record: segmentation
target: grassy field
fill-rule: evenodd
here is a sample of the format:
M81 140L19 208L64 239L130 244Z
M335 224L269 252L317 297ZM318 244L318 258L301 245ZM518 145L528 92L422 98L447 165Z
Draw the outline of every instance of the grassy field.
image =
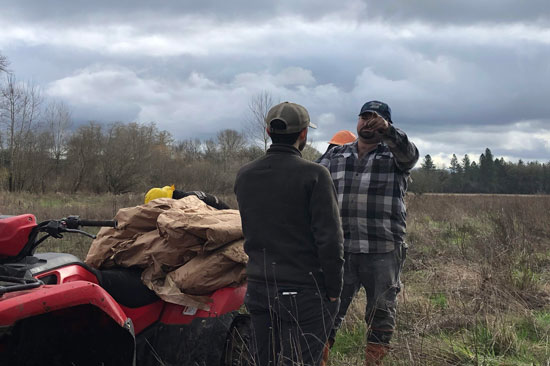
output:
M408 200L408 242L410 247L402 279L404 287L400 295L398 311L398 330L395 335L392 354L386 358L384 365L550 365L550 196L444 195L409 195ZM75 214L87 219L111 219L119 208L141 203L142 195L102 196L85 195L75 196L56 194L41 196L20 194L14 195L0 192L0 215L26 213L33 213L41 220ZM352 305L342 329L339 333L330 360L330 365L362 365L365 328L363 320L364 294L359 294ZM89 238L73 236L41 247L43 251L60 250L84 257L90 243ZM235 205L234 197L224 197L231 205Z
M405 284L398 309L398 331L395 336L394 351L383 365L550 365L550 196L433 195L411 195L408 199L408 241L410 248L402 279ZM336 343L331 365L360 365L364 343L362 318L363 296L357 298Z

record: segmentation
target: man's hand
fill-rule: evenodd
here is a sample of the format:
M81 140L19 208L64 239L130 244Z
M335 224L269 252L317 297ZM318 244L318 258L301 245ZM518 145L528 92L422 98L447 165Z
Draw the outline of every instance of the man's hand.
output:
M364 143L371 144L375 144L381 141L383 137L389 129L389 122L375 112L366 112L359 116L358 124L357 129L360 139Z
M329 301L332 302L334 302L338 300L338 298L330 297L329 296Z
M389 127L389 123L383 118L380 115L373 113L374 117L370 118L367 124L367 128L370 130L381 133L385 133Z

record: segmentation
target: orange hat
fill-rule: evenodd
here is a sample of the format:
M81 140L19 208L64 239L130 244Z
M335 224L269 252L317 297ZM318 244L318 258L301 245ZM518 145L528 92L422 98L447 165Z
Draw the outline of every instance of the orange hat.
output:
M329 142L329 144L338 145L340 146L354 141L357 139L356 135L351 132L347 130L341 130L336 133Z

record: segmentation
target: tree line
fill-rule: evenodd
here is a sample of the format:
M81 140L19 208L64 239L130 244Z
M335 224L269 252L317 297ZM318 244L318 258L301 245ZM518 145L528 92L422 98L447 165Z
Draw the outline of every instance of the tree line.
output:
M230 129L221 130L213 138L175 140L171 133L160 129L153 123L118 122L104 124L92 121L79 126L74 126L70 109L62 102L46 99L39 88L31 83L18 81L12 73L6 71L4 80L0 82L0 189L12 192L24 191L37 192L110 192L116 194L131 191L143 191L151 187L175 184L179 189L200 190L223 194L232 192L234 177L239 167L264 153L267 145L255 137L263 130L263 118L269 107L256 103L260 99L253 99L249 105L251 118L248 122L247 133ZM304 152L305 158L314 159L320 154L309 144ZM6 58L0 60L1 70L8 71Z
M409 190L419 193L429 192L440 193L484 193L507 194L550 194L550 162L542 163L536 161L526 162L520 160L516 163L506 161L502 158L495 158L490 149L486 148L485 152L480 155L478 161L472 161L467 154L460 160L453 153L449 168L437 169L430 155L426 155L421 163L419 168L414 170L411 175L412 181Z
M32 83L19 81L10 70L8 59L0 54L0 76L5 76L0 83L0 189L12 192L24 191L37 192L110 192L116 194L132 191L143 191L151 187L174 184L181 190L201 190L221 194L228 194L232 192L234 178L240 166L262 155L268 146L263 119L273 103L270 93L264 92L252 98L248 106L250 118L246 121L245 132L229 129L221 130L212 138L175 140L171 133L160 129L153 123L117 122L106 124L92 121L79 126L74 126L70 109L62 102L45 98L40 89ZM321 155L309 144L304 151L304 157L312 160Z
M133 191L143 191L151 187L175 184L179 189L200 190L218 193L228 193L232 191L234 177L239 167L263 154L264 150L248 141L242 132L229 129L219 131L215 137L203 140L195 139L175 140L169 132L158 129L155 124L123 123L113 123L106 125L94 122L79 126L73 131L57 128L62 122L57 119L54 124L36 122L33 128L18 128L12 139L2 138L0 145L0 185L2 189L14 192L20 191L43 192L110 192L115 194Z
M143 191L151 187L172 184L183 190L201 190L219 194L231 194L236 171L244 164L262 155L269 145L269 138L265 130L264 119L270 107L276 103L271 94L264 91L252 97L248 105L249 113L244 132L230 129L221 130L213 138L175 140L170 132L158 129L154 123L117 122L104 124L92 121L75 127L70 109L60 101L46 99L39 88L31 83L18 81L10 70L8 59L0 54L0 74L6 76L0 83L0 189L15 192L21 191L40 192L110 192L116 194L132 191ZM460 161L454 154L449 169L437 169L430 155L426 155L419 168L413 170L410 191L415 192L546 194L550 193L550 163L528 162L507 162L502 158L494 158L488 147L476 163L466 154ZM305 159L314 160L321 155L310 143L303 152Z
M64 126L66 113L55 113L62 118L51 121L39 119L33 124L23 125L17 124L15 128L2 131L0 143L0 185L2 189L14 192L20 191L43 192L109 192L116 194L132 191L144 191L151 187L175 184L179 189L200 190L223 194L232 192L234 177L239 167L263 154L264 150L248 140L244 133L229 129L219 131L215 137L203 140L195 139L175 140L169 132L158 129L155 124L123 123L119 122L106 125L95 122L90 122L71 131ZM305 155L313 159L317 157L316 152L310 145Z

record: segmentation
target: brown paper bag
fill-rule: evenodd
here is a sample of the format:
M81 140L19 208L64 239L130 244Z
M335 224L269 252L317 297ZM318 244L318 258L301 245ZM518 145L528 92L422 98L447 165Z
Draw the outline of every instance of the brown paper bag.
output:
M198 255L179 268L169 273L167 276L176 286L184 292L189 294L200 295L208 294L217 289L232 285L237 285L243 283L245 279L245 266L248 260L248 256L244 252L243 246L244 240L239 240L214 251Z

